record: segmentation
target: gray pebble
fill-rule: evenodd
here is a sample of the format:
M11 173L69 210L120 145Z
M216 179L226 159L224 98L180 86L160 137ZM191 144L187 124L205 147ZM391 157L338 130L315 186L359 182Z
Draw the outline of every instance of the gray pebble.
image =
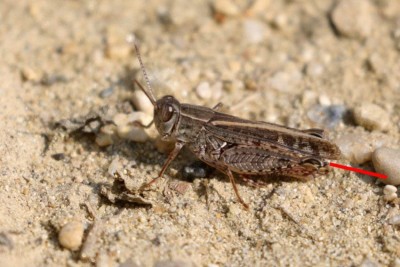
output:
M380 130L384 131L389 129L391 124L389 115L384 109L379 106L375 104L369 103L364 103L359 106L355 108L353 114L354 114L354 118L357 124L362 126L366 129L371 130Z
M75 251L79 249L82 243L84 231L84 227L82 223L78 221L70 221L62 227L59 233L58 238L60 245L65 248L70 250Z
M374 151L372 158L373 164L377 172L384 174L388 176L387 179L381 179L382 183L393 185L400 185L400 150L383 147Z
M102 98L106 98L110 96L114 93L114 87L112 86L109 87L101 91L99 95Z
M314 122L326 128L333 128L341 122L347 110L345 106L341 105L333 105L327 106L319 105L315 105L307 112L307 116Z

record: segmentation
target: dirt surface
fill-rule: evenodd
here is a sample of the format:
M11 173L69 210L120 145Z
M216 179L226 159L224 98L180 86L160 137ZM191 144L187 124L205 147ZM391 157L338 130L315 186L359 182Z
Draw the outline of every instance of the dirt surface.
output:
M85 116L91 111L99 113L106 106L114 114L129 114L137 109L132 100L134 88L131 78L141 76L134 49L126 40L136 37L140 44L142 56L157 96L171 94L181 101L211 107L220 101L226 105L224 111L244 118L262 120L299 128L328 127L332 141L346 134L368 137L378 132L391 148L400 146L400 2L387 0L356 1L362 8L353 5L338 7L342 2L328 0L308 1L176 1L91 1L2 0L0 7L0 254L0 266L196 266L400 266L400 249L399 228L387 221L400 213L397 202L387 203L382 196L382 186L372 178L338 170L308 182L286 179L273 179L264 186L254 188L243 183L238 184L242 197L250 204L250 211L245 211L236 198L231 185L223 174L215 172L191 182L183 181L181 169L196 160L188 151L183 151L167 172L169 193L163 190L164 182L159 182L139 198L128 194L121 198L118 189L107 198L100 192L113 184L117 177L128 188L131 183L148 181L157 175L166 157L155 136L139 143L114 135L110 146L100 147L95 140L99 133L96 125L85 132L81 129L71 133L57 122ZM381 107L388 118L388 128L381 130L364 129L352 120L351 111L364 103L373 103ZM73 225L84 226L84 252L81 247L74 251L61 247L58 236L61 228L70 221L76 231L65 232L80 241L82 234ZM313 113L331 106L340 113L321 119ZM94 123L107 124L107 116ZM370 161L360 167L372 170ZM117 171L109 170L113 161ZM341 163L351 163L344 158Z

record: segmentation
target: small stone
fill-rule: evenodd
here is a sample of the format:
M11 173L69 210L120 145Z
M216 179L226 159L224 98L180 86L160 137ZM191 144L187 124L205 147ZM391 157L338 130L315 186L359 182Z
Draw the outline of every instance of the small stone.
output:
M2 246L6 247L11 250L12 249L14 248L14 243L7 234L3 232L0 232L0 246Z
M395 193L391 193L389 194L385 194L383 197L385 201L390 202L395 201L393 200L397 199L397 194Z
M319 103L324 106L329 106L331 105L331 101L329 97L327 95L323 94L321 94L318 98Z
M110 96L114 93L114 87L112 86L109 87L103 90L99 93L99 96L102 98L106 98Z
M391 193L396 193L397 191L397 187L396 187L392 185L385 185L384 190L383 188L383 193L386 195L393 194Z
M66 157L64 153L54 153L56 154L52 154L51 157L55 160L57 161L64 160Z
M347 110L345 106L341 105L334 105L328 106L318 105L314 105L307 113L307 115L311 121L312 121L318 124L327 128L333 128L339 124L342 120Z
M217 0L213 2L213 6L214 10L218 13L221 13L228 16L235 16L239 15L240 11L239 7L235 5L235 3L231 0Z
M118 126L117 131L119 137L125 139L127 139L136 142L145 142L148 140L148 136L144 129L141 127L129 125L125 125L123 126Z
M367 60L368 68L369 66L370 70L379 75L383 75L386 73L387 69L387 63L385 59L379 53L375 52L369 56Z
M269 85L273 88L279 91L285 92L289 92L295 89L297 85L301 80L302 79L302 75L300 71L296 70L292 70L288 71L280 71L274 74L269 80Z
M396 258L393 262L391 266L394 267L400 267L400 258Z
M153 119L153 117L146 113L142 112L138 111L140 112L133 112L129 114L128 115L128 122L130 123L139 122L143 124L144 125L148 125Z
M308 107L316 102L317 98L318 98L318 94L315 92L310 90L306 90L303 94L301 98L301 102L302 106Z
M124 59L128 57L130 57L129 56L131 52L131 48L129 45L125 44L108 44L106 48L106 56L111 59L116 60Z
M380 179L383 183L393 185L400 185L400 150L396 149L393 149L385 147L380 147L382 148L377 149L373 152L372 159L373 164L376 170L380 173L387 175L387 179Z
M390 218L389 217L388 223L394 225L399 225L400 223L400 215L396 215L394 216Z
M353 112L355 120L357 124L362 126L366 129L371 130L379 130L384 131L389 129L391 124L389 114L383 109L379 106L371 103L364 103L359 106L355 108Z
M391 185L386 185L383 190L383 192L384 196L383 196L385 201L390 202L395 201L393 200L397 199L397 188L395 186Z
M250 43L255 44L262 42L265 38L265 35L266 29L264 24L257 20L251 20L249 19L244 21L243 26L245 40Z
M74 251L78 250L80 247L82 243L84 231L84 228L82 223L78 221L70 221L62 227L59 233L58 238L60 245L67 249Z
M153 114L154 108L151 102L143 91L139 90L135 90L133 93L132 100L135 107L140 111L142 111L146 113L147 114Z
M362 1L356 0L341 0L336 6L333 11L331 15L331 19L333 24L338 32L342 35L346 37L363 39L369 36L372 30L374 24L376 23L374 14L375 12L374 6L367 0Z
M108 146L112 144L113 144L113 140L111 135L105 133L101 133L101 131L96 137L95 142L96 142L98 146L103 147Z
M207 99L211 99L211 98L213 94L212 90L209 83L207 82L201 82L196 88L196 93L199 98L207 100Z
M36 70L32 68L28 67L24 67L21 71L21 75L23 80L25 81L29 81L38 82L42 79L42 75Z
M208 176L211 173L212 169L205 163L201 161L196 161L188 165L183 167L182 171L182 175L184 179L188 181L192 181L197 178L204 178Z
M360 267L379 267L379 265L373 261L368 258L365 258L361 264Z
M306 65L306 74L311 77L317 77L323 74L324 70L324 66L321 64L317 62L312 61Z
M105 134L112 135L115 133L116 133L116 126L112 124L110 124L103 126L100 130L100 132Z
M381 133L369 134L355 132L357 133L346 134L337 139L336 143L339 147L341 151L343 156L352 163L357 164L361 164L371 160L373 151L380 147L384 146L388 141Z

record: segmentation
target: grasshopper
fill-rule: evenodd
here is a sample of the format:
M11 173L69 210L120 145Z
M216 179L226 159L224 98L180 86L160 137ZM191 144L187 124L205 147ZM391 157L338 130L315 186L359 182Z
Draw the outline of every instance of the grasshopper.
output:
M220 171L228 176L238 200L248 210L248 205L244 202L239 193L233 173L244 175L255 175L259 176L272 175L287 176L306 180L314 178L318 175L327 173L329 166L329 160L338 159L340 155L340 151L338 147L327 139L325 130L319 129L313 129L301 130L260 121L252 121L219 112L218 108L223 104L217 104L214 108L182 103L172 96L168 95L156 100L137 45L135 44L136 54L147 85L145 89L136 79L135 82L147 96L154 107L154 119L148 126L154 123L163 140L175 140L175 147L169 155L158 176L142 187L142 189L150 185L163 176L165 171L184 146L188 147L199 159Z

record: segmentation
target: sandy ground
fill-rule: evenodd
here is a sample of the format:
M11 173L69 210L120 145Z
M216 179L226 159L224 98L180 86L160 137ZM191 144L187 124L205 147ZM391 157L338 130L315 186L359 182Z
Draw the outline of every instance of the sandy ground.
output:
M182 180L181 169L196 159L186 150L173 163L165 175L171 183L180 182L171 194L165 195L160 181L147 194L153 205L142 205L125 201L112 203L100 193L102 185L111 185L115 179L107 172L113 159L119 161L127 170L123 178L144 181L156 176L167 156L157 150L153 138L141 144L118 137L109 147L98 147L93 133L70 134L56 124L61 120L83 116L104 106L111 107L121 113L129 113L137 108L132 103L132 77L140 75L134 49L124 40L133 34L138 38L149 74L157 78L153 85L157 96L172 94L181 101L211 107L221 100L229 113L246 118L268 121L301 128L329 126L332 140L346 134L369 136L373 133L355 124L352 119L328 118L328 122L311 120L309 114L315 105L329 106L336 105L349 112L363 103L375 103L384 109L390 119L390 128L380 133L393 146L399 146L400 80L400 2L387 0L370 0L367 11L344 9L349 12L348 31L336 25L331 15L338 1L254 1L232 2L190 1L104 1L24 1L2 0L0 6L0 260L2 266L188 266L400 266L399 228L388 223L388 219L399 213L398 204L384 202L381 185L371 178L338 170L308 182L274 179L265 186L254 188L240 182L239 191L251 207L246 212L237 201L228 179L217 172L189 183ZM84 228L84 239L89 248L85 251L71 251L60 246L58 234L62 226L69 221L78 221ZM197 97L196 88L202 82L208 82L213 89L211 97ZM354 23L354 14L367 14L360 24ZM361 167L373 169L368 162Z

